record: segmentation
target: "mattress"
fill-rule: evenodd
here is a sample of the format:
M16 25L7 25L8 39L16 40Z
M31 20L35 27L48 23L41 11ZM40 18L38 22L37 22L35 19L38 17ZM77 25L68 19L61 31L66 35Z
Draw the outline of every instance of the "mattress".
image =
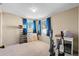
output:
M39 40L27 43L19 44L9 46L3 49L0 49L0 56L49 56L49 45L48 44L41 41L37 41Z

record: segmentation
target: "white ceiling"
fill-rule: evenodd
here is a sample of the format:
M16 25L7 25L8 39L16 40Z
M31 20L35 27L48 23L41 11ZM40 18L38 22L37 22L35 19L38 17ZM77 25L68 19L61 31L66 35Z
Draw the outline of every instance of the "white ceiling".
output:
M15 14L15 15L23 17L30 17L33 18L31 17L36 18L39 17L37 18L44 17L45 17L53 15L59 12L67 10L75 7L79 5L78 3L2 3L1 5L0 3L0 8L4 9L3 10L3 11ZM33 7L37 9L38 10L34 13L30 10L32 7L33 9Z

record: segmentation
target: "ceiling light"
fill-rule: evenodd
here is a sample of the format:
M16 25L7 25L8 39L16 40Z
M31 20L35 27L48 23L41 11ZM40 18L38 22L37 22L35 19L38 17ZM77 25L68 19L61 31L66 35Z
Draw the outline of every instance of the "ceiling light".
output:
M31 10L34 14L37 10L37 8L33 7L32 6Z
M36 9L32 9L32 10L35 14L36 10Z

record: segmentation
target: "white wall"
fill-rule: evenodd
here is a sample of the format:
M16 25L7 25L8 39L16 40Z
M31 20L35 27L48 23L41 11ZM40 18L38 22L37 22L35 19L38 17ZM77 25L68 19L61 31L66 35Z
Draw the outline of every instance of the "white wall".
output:
M3 31L3 44L6 46L16 44L18 44L19 40L19 35L20 33L18 27L19 24L18 19L19 21L18 17L12 14L7 13L3 13L3 29L2 27Z
M0 41L1 41L1 12L0 14ZM0 46L1 46L1 42L0 42Z
M52 26L53 24L52 28L53 26L54 36L59 33L60 33L61 30L64 30L62 31L67 30L73 33L74 35L74 50L77 51L78 51L78 8L75 8L62 12L59 13L54 16L52 16L52 24L53 22Z
M2 11L0 9L0 46L2 46Z
M78 56L79 54L79 6L78 8Z

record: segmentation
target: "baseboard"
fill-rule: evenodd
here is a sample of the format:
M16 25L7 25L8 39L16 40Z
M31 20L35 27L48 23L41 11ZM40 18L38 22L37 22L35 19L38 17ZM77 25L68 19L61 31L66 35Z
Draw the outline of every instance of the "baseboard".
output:
M3 45L1 46L0 47L1 48L5 48L5 46Z
M73 51L73 55L78 56L78 51Z
M78 57L79 55L79 50L78 52Z

